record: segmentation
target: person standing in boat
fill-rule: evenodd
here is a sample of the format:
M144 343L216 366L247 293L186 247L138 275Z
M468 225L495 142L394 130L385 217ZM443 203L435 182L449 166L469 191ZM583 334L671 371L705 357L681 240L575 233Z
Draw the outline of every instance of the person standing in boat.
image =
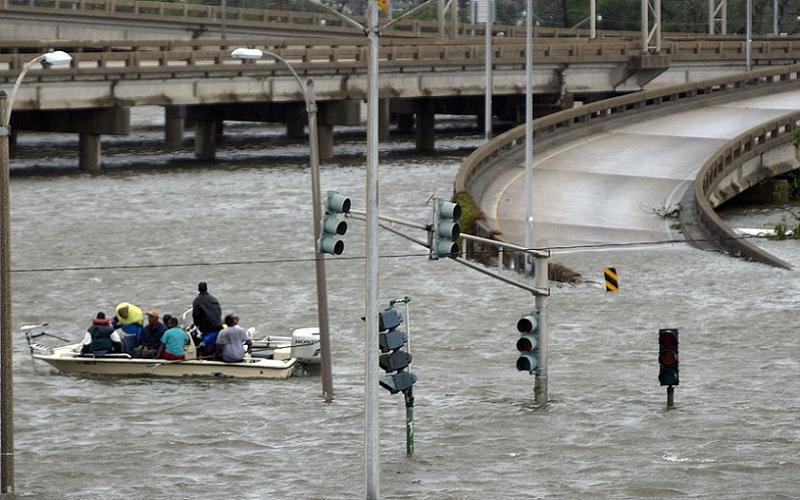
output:
M245 330L238 325L239 317L233 314L230 314L225 317L224 321L226 328L221 331L216 340L216 354L217 358L225 362L233 363L243 361L245 353L245 345L247 346L246 351L249 355L252 351L252 342Z
M155 358L161 343L161 338L168 328L159 319L159 313L158 309L154 308L147 313L147 324L143 327L140 338L141 345L139 358ZM167 319L165 315L165 320Z
M161 343L158 349L156 358L178 361L185 360L185 348L188 344L190 340L189 334L178 326L178 319L175 317L170 317L167 325L168 329L164 333L161 339Z
M116 313L112 325L115 329L118 328L123 331L122 339L124 352L132 356L135 354L135 350L139 345L139 340L143 326L143 313L140 308L130 303L124 302L117 304L115 309Z
M193 301L192 310L192 317L194 325L198 328L201 334L201 355L213 354L215 347L217 336L222 328L221 306L218 300L208 292L207 285L204 281L198 284L198 294Z
M98 312L96 316L92 320L92 324L87 330L83 339L81 352L82 354L103 355L113 353L120 353L122 350L122 343L120 337L103 312Z

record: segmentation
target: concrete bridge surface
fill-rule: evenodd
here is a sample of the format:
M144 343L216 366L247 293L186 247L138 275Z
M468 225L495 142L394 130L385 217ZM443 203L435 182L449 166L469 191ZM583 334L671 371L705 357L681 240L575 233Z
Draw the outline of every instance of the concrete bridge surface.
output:
M674 227L677 221L659 215L679 205L701 167L716 150L736 136L756 126L800 109L800 91L794 90L721 104L706 106L609 128L543 150L535 148L533 178L533 247L545 247L593 244L650 242L684 238ZM479 191L477 202L488 218L488 222L501 232L503 240L518 243L524 242L524 150L518 148L500 163L473 181L473 196ZM760 162L766 164L789 163L798 168L793 149L790 145L785 149L761 155Z

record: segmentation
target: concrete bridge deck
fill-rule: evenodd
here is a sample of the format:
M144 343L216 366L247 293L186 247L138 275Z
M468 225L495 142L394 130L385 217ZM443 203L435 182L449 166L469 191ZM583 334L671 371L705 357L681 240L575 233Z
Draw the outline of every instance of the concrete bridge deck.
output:
M535 150L533 176L533 247L546 247L595 244L627 244L683 239L675 218L664 218L663 214L679 206L704 165L726 143L764 123L795 114L800 110L800 90L791 90L732 102L704 105L666 115L642 119L633 124L612 125L551 147ZM502 240L518 243L524 242L524 151L519 146L473 180L471 192L487 217L488 225L500 231ZM791 144L787 142L782 148L758 153L748 168L752 172L762 169L792 170L800 166ZM712 196L715 206L753 183L740 173L734 175L736 188L728 187L726 197ZM733 156L749 151L753 144L764 143L769 131L747 146L734 148ZM795 132L788 128L783 131L788 135ZM758 174L761 179L771 174Z

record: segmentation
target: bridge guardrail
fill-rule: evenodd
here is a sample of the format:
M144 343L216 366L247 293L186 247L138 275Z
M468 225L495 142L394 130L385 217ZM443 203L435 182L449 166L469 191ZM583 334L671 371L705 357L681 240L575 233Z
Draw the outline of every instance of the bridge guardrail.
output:
M153 72L149 68L155 60L158 65L173 67L187 66L224 76L225 71L234 74L244 69L265 68L271 61L233 65L227 59L230 48L244 46L267 48L300 65L299 69L358 70L366 68L366 39L349 37L331 40L327 38L239 39L176 41L34 42L22 53L9 42L0 43L0 79L14 77L33 52L39 53L47 49L68 49L74 58L70 68L59 69L58 74L73 76L96 73L86 68L102 68L111 79L115 73L135 74L135 68L140 67L143 77ZM387 40L381 45L381 68L448 67L482 70L485 49L483 43L467 39L452 41L437 39ZM539 64L597 63L626 63L641 53L636 42L599 40L589 43L583 41L534 44L534 60ZM744 46L739 42L712 41L708 47L703 42L691 41L668 43L664 53L671 56L672 62L702 60L740 60ZM753 44L753 60L800 59L800 40L779 40ZM518 39L499 39L494 48L494 67L525 65L525 43ZM46 71L31 71L31 78L43 75ZM175 74L190 74L190 70L178 70Z
M800 112L792 112L771 121L752 128L737 136L719 148L715 152L703 165L699 171L694 184L694 193L696 200L698 217L703 227L718 240L717 245L733 255L786 269L793 269L790 264L764 250L736 233L722 218L717 215L714 209L746 188L763 179L759 178L743 179L748 182L735 190L721 188L721 183L731 175L735 175L745 162L761 154L792 141L794 133L800 129Z
M0 0L0 10L26 12L35 12L110 18L162 21L219 26L222 20L221 6L139 0ZM302 31L312 30L318 32L345 35L354 33L355 29L334 15L313 12L260 9L226 6L225 13L226 26L230 28L292 28ZM439 21L405 20L394 25L387 34L411 36L439 36ZM525 35L525 26L499 25L493 27L495 33L503 32L507 36L519 37ZM484 25L459 23L459 31L462 36L473 32L483 35ZM364 25L367 20L354 16Z
M800 64L762 69L737 75L689 83L666 88L639 92L604 100L559 112L534 120L533 125L534 147L544 145L548 147L606 127L619 120L650 112L677 110L683 105L694 103L699 99L732 98L744 91L768 92L774 90L776 84L800 86ZM696 182L700 186L696 192L699 216L705 228L726 243L726 251L767 263L767 253L739 237L732 238L732 230L715 214L707 196L721 176L756 154L779 144L778 140L786 142L792 139L790 134L798 125L788 125L791 118L784 117L746 132L721 148L699 172ZM497 136L464 159L454 182L454 193L469 192L469 185L475 178L493 165L502 155L524 144L525 128L524 124ZM742 155L745 149L753 154ZM774 265L775 257L770 256Z

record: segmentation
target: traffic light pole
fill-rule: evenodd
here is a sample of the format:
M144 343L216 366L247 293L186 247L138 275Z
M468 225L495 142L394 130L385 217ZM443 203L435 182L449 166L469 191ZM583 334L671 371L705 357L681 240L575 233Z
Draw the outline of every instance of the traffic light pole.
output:
M320 336L321 375L324 401L330 403L333 399L332 366L326 280L325 261L323 253L317 248L315 252L315 263L318 317ZM312 79L308 80L304 91L308 116L312 188L313 219L315 243L319 241L321 236L320 220L322 221L319 154L319 145L317 129L317 109Z
M540 341L539 352L539 370L535 378L534 396L537 403L542 406L546 406L548 399L548 363L549 353L548 340L547 303L548 295L542 294L535 294L535 303L536 307L539 312L540 321L539 334ZM549 289L548 266L548 258L536 258L534 264L534 283L536 288L541 289Z
M674 386L670 385L667 389L667 407L670 408L674 407Z

